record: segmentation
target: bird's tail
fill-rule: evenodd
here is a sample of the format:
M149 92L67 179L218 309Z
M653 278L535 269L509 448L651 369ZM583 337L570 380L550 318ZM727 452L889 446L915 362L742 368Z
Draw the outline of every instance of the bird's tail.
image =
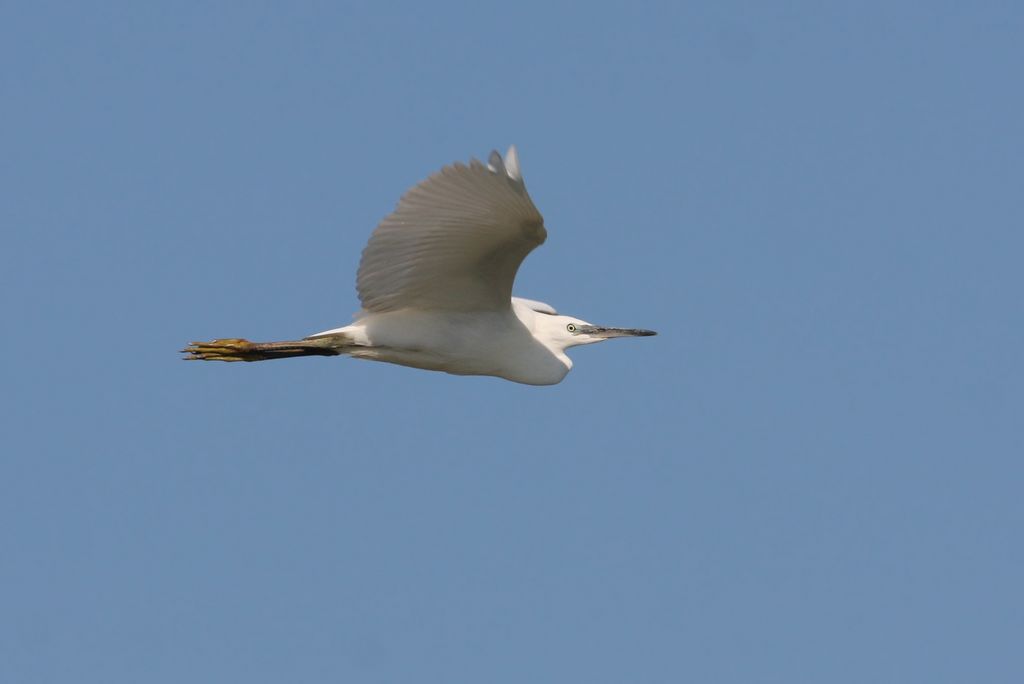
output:
M259 361L306 356L332 356L344 354L352 345L345 335L330 335L294 341L270 342L252 342L240 338L217 339L210 342L192 342L181 352L185 354L184 360L212 360L229 362L242 361Z

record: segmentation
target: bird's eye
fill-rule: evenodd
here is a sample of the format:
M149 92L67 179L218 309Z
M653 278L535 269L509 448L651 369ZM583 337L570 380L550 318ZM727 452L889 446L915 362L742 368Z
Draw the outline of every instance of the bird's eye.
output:
M566 330L571 333L576 332L576 327L575 325L570 323L566 326Z

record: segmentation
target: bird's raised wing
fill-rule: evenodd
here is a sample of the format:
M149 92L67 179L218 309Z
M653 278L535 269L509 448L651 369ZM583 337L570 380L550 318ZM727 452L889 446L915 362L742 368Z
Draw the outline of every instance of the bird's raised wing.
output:
M395 211L380 222L364 250L357 275L357 288L364 311L383 312L406 308L476 311L509 308L514 277L524 258L547 238L543 219L527 193L521 176L515 147L510 147L506 161L496 152L492 152L487 166L474 159L467 165L458 163L444 168L407 192L401 199Z

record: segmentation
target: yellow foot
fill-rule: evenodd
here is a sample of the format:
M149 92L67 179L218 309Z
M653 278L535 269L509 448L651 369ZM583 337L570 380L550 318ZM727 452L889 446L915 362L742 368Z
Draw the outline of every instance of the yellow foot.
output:
M229 362L240 361L251 361L260 360L264 357L256 353L255 344L244 339L234 338L218 339L209 342L193 342L181 352L187 354L184 360L213 360Z

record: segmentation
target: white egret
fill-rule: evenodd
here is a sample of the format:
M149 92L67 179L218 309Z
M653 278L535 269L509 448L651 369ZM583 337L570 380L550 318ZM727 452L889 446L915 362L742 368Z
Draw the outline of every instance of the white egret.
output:
M487 166L476 160L449 165L405 193L395 210L378 225L364 250L357 274L357 289L363 307L351 325L321 332L297 341L259 343L235 338L191 343L184 351L188 360L255 361L313 355L342 355L461 375L488 375L533 385L558 384L574 365L564 351L571 346L590 344L616 337L655 335L651 330L601 327L573 317L558 315L551 305L512 296L513 281L523 259L547 238L542 218L526 191L514 145L504 158L492 151Z

